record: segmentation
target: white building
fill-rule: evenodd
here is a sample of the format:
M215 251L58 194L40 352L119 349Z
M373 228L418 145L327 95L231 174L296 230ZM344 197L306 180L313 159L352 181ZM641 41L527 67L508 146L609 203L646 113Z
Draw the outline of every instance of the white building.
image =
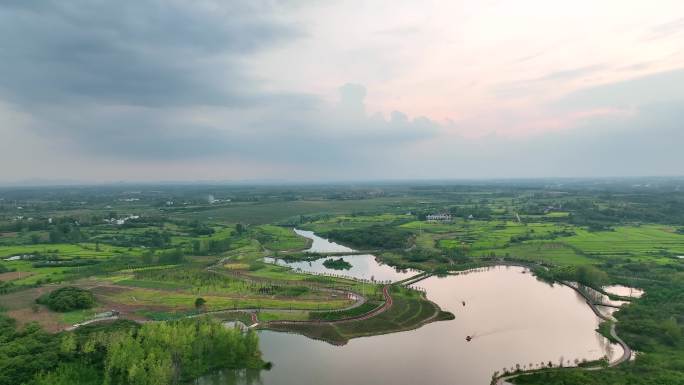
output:
M452 220L452 216L449 214L445 213L442 213L438 214L431 214L426 216L427 221L438 222L448 222Z

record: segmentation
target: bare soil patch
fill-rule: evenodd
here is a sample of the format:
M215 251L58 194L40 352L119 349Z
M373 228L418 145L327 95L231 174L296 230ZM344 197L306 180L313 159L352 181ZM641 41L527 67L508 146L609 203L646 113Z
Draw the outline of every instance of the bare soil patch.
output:
M31 322L36 322L42 326L46 330L50 332L57 332L62 330L66 325L62 324L61 319L61 315L50 311L46 308L40 305L37 312L30 308L25 308L8 311L7 315L17 320L18 326L22 327Z
M25 272L13 271L15 272L10 272L0 273L0 281L10 281L31 276L34 273L29 272Z
M63 285L50 285L48 286L43 286L20 291L0 296L0 306L1 306L8 310L15 310L25 308L30 308L35 303L35 299L46 293L50 292L57 289Z

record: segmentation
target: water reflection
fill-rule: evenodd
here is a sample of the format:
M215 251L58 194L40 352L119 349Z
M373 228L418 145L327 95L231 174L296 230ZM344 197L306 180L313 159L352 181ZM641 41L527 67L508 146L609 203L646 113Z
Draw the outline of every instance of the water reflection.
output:
M274 363L273 370L261 372L261 382L247 382L239 377L226 377L216 380L207 377L197 383L203 385L232 385L257 383L267 385L312 385L316 384L347 385L363 384L372 385L390 384L401 385L427 384L434 385L488 385L493 371L514 368L517 364L524 368L537 367L550 361L556 365L562 360L565 366L583 359L597 359L605 355L618 357L622 353L619 348L594 331L600 322L576 291L561 285L547 285L538 281L521 267L497 267L443 278L433 277L421 282L429 298L457 317L452 321L433 323L413 331L356 339L341 347L297 335L265 331L260 333L262 349L265 359ZM474 336L470 343L464 338L469 335Z
M261 378L261 370L249 369L245 369L243 370L224 370L213 373L204 377L200 380L195 381L195 384L201 384L232 385L236 384L247 385L263 385Z
M265 258L264 261L290 267L296 270L309 273L329 275L352 278L377 282L395 282L420 273L414 270L398 270L390 266L382 264L375 256L368 254L362 254L360 255L335 255L334 259L341 259L353 266L345 270L338 270L325 267L324 263L327 258L323 258L313 261L299 261L289 262L281 259L271 258ZM317 235L310 231L294 229L297 234L312 240L312 245L306 252L323 254L328 253L336 253L355 252L351 248L332 242Z
M610 306L619 307L630 302L627 301L617 300L612 300L606 295L588 286L583 285L578 283L571 283L576 287L586 294L595 304L602 304Z
M316 235L311 231L302 230L298 229L294 229L294 232L301 236L311 239L312 243L309 249L305 250L308 252L317 253L330 253L349 252L353 252L354 250L348 247L335 243L323 238Z
M367 254L357 255L335 256L334 259L342 259L353 266L347 270L336 270L325 267L323 263L328 258L323 258L313 261L306 261L288 262L281 259L269 258L264 259L265 262L291 267L296 270L311 273L332 275L381 282L389 281L394 282L410 277L420 272L413 270L398 270L390 266L383 264L377 260L375 256Z

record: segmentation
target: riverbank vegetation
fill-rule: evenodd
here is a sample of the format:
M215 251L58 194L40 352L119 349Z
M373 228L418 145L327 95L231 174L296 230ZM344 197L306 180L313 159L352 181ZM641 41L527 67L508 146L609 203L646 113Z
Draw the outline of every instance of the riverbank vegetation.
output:
M225 328L219 322L204 318L164 323L151 323L140 326L134 323L123 321L108 324L83 327L75 332L46 333L36 323L19 330L14 321L0 313L0 385L26 384L31 385L117 384L162 385L183 383L216 369L225 368L261 368L266 364L261 360L258 348L258 338L254 332L244 333L236 329Z
M337 270L349 270L352 266L350 263L341 258L335 259L329 258L331 259L327 259L323 262L323 266L330 269Z

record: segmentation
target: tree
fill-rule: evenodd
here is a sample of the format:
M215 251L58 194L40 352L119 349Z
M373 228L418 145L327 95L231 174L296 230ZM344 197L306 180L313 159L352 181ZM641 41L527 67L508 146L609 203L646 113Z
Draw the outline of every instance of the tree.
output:
M200 297L198 297L195 301L195 308L198 310L202 310L204 307L206 303L206 301L204 298Z
M87 309L93 307L96 301L94 295L89 291L75 287L68 286L56 290L48 294L42 296L35 300L36 302L47 306L53 311L64 312L81 309Z
M31 233L30 239L32 244L39 244L41 239L39 234L34 234L36 233L32 234Z
M597 268L590 265L579 266L576 270L576 280L580 283L590 287L599 288L607 283L609 279L607 274L603 271Z
M242 235L245 232L246 228L243 224L239 223L238 222L235 226L235 229L238 235Z

